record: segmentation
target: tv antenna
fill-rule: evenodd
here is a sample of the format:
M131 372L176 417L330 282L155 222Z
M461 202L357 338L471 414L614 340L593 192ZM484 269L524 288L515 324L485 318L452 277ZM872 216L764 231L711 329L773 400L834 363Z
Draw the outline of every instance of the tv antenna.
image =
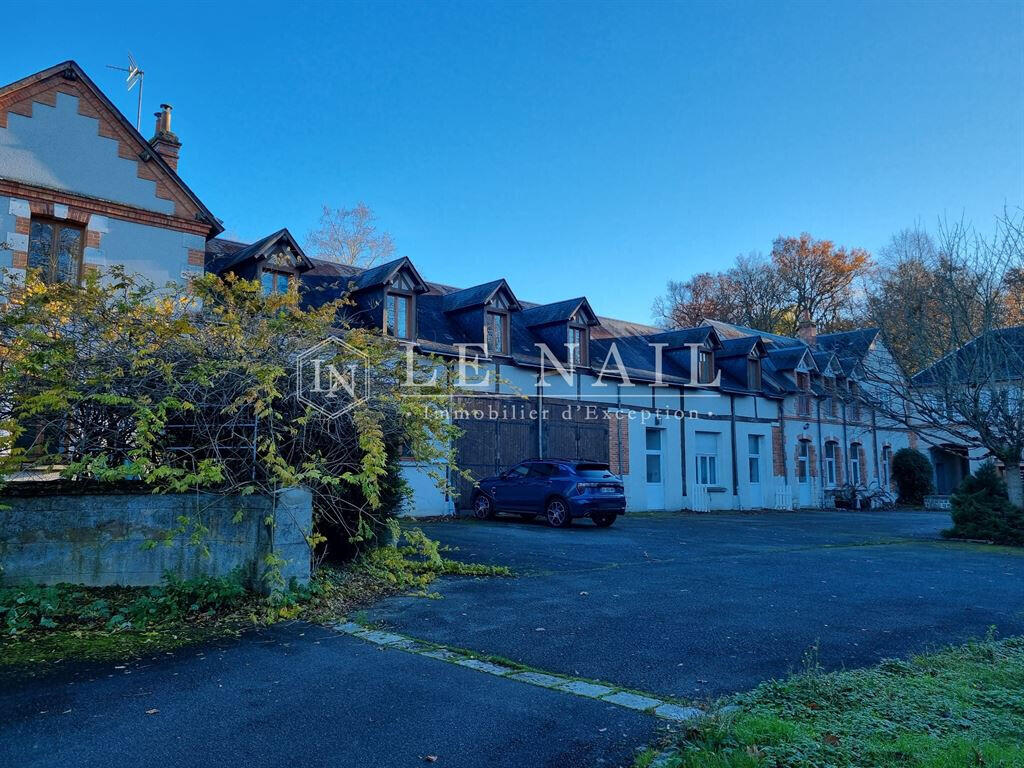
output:
M136 129L141 132L141 118L143 94L143 86L144 72L139 66L129 50L128 56L129 64L128 68L111 65L107 65L109 68L127 73L126 82L128 92L137 84L139 85Z

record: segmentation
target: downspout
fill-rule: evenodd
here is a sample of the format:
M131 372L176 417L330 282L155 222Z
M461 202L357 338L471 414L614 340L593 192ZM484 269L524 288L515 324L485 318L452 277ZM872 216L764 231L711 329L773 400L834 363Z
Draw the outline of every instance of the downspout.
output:
M735 400L735 396L730 393L730 416L731 442L732 448L731 453L732 479L734 501L739 507L738 490L738 479L736 433Z
M821 417L821 399L815 397L817 415L818 447L819 474L820 500L820 507L824 509L824 466L823 462L824 458L822 426Z
M879 483L879 487L881 488L881 479L879 461L876 415L874 409L871 409L871 418L872 440L874 458L873 463L875 470L874 476Z
M850 467L850 446L847 429L846 408L846 402L842 403L842 425L844 466L844 475L847 480L851 480Z
M680 387L679 395L680 399L680 411L682 415L680 422L681 471L682 491L683 498L687 498L687 467L686 444L687 418L685 404L685 385Z
M538 406L537 415L538 431L537 458L543 458L543 412L544 408L543 385L543 380L542 373L539 371L537 388L538 394Z

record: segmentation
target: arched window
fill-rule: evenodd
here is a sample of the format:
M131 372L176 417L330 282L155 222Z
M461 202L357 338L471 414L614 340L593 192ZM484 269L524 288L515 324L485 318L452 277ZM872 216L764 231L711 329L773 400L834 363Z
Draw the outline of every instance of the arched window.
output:
M849 455L850 463L850 482L855 486L861 486L860 444L851 442Z

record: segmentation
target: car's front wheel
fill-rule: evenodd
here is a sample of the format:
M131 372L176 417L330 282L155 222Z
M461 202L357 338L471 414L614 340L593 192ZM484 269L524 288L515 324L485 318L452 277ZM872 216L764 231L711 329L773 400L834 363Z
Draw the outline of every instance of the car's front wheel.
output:
M596 526L604 528L609 527L613 524L617 517L617 513L597 513L592 515L592 520Z
M554 498L548 501L545 511L545 516L549 524L553 527L560 528L567 527L572 523L572 518L568 506L564 500L560 498Z
M476 494L473 501L473 514L475 518L483 520L494 518L494 508L491 499L484 493L481 492Z

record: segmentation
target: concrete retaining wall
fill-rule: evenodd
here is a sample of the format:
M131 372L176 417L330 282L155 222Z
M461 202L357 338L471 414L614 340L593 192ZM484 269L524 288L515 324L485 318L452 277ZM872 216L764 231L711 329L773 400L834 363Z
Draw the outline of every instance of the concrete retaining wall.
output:
M280 568L285 581L308 582L310 574L310 552L305 538L312 526L311 493L302 487L280 491L274 496L222 496L211 494L179 494L62 495L0 498L0 535L0 564L5 582L29 581L42 584L77 583L95 586L159 584L166 572L185 578L203 575L224 576L239 568L257 577L263 573L265 556L273 551L287 562ZM177 533L165 544L166 533L180 528L182 515L209 529L200 535L200 547L190 541L193 527ZM274 520L272 527L266 523L268 517ZM156 547L146 544L157 539Z

